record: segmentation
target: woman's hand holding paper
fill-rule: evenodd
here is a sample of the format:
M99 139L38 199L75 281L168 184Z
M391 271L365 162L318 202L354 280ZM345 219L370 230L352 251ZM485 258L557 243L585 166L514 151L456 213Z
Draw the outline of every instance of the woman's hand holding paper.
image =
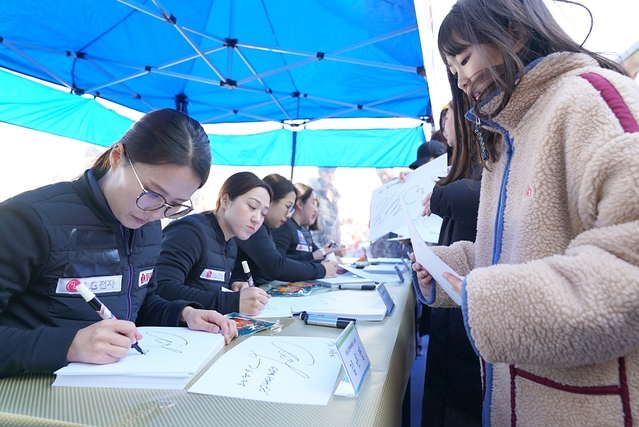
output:
M419 285L421 290L424 295L430 295L433 278L429 272L420 264L416 261L414 253L410 253L410 257L413 262L412 268L416 273ZM461 285L464 278L459 278L454 275L444 271L443 276L450 283L454 291L460 295L461 295Z

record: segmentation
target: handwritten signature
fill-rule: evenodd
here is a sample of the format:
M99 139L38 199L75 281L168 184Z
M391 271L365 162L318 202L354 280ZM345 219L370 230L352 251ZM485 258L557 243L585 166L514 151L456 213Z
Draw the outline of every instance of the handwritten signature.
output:
M315 364L315 358L309 351L299 345L284 341L273 341L271 344L278 349L276 358L270 357L268 355L258 354L252 350L248 352L248 356L254 358L267 359L286 366L298 375L306 379L310 377L300 368L298 368L298 364L302 366L311 366Z
M177 353L182 353L182 351L174 347L184 347L188 346L188 341L184 338L178 335L162 332L147 332L146 335L152 337L153 341L149 343L145 341L145 348L150 347L157 347L153 345L153 343L157 344L159 348L163 348L170 351Z

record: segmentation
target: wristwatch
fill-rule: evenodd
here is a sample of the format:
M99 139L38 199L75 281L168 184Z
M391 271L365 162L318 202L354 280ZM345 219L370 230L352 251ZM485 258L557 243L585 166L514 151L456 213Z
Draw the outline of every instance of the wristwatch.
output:
M320 247L319 250L322 255L325 260L326 258L326 254L327 256L326 252L323 247Z

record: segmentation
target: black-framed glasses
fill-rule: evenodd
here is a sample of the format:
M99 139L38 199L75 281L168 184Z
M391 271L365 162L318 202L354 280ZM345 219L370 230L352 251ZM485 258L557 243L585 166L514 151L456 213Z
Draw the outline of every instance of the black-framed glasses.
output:
M290 206L284 206L288 209L287 210L286 216L289 217L293 215L295 211L295 204L291 204ZM283 204L285 203L281 200L278 201Z
M130 164L137 180L143 192L136 198L136 204L142 211L155 211L165 207L164 216L171 219L174 219L182 217L191 212L194 208L191 200L189 199L189 205L179 204L169 204L163 195L146 189L143 185L133 165L132 161L126 152L124 153Z

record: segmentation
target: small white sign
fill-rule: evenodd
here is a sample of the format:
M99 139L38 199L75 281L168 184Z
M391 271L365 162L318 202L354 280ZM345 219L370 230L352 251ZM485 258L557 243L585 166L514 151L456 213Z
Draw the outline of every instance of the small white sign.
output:
M349 324L338 338L336 344L346 375L336 390L335 394L358 397L364 379L370 368L370 361L358 333L354 321Z

